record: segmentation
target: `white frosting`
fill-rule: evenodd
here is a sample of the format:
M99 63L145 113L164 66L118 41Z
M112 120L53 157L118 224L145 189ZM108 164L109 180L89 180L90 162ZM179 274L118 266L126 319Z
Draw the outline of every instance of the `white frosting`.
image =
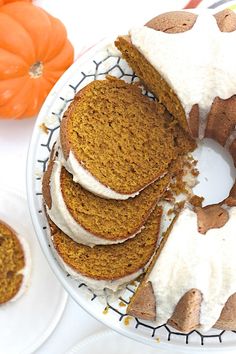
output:
M78 183L84 188L94 194L99 196L103 198L121 200L125 200L131 197L134 197L139 194L139 191L135 193L131 194L121 194L115 191L101 183L86 169L80 164L74 155L73 151L70 151L68 159L66 160L62 157L62 162L64 166L73 176L73 180Z
M9 302L13 302L19 299L27 290L29 286L29 282L31 271L31 258L29 246L27 242L26 242L24 238L17 235L17 237L22 247L24 254L25 266L17 273L23 275L23 278L21 286L19 290L16 294Z
M202 301L200 311L200 325L203 330L208 330L216 323L225 304L229 297L236 292L236 259L235 255L236 245L236 239L234 230L236 230L236 206L229 210L229 220L223 227L209 230L205 235L199 233L197 225L197 217L196 213L188 209L184 209L180 214L154 267L148 278L152 283L157 305L156 311L157 325L164 324L171 317L178 302L185 293L194 288L199 289L202 294Z
M50 189L52 204L50 210L46 205L47 212L51 220L66 234L70 237L76 242L92 247L96 245L103 245L114 244L122 242L131 237L134 237L141 229L137 232L125 239L119 240L111 240L111 241L101 237L97 237L97 236L91 233L81 226L73 217L69 211L66 205L62 194L60 180L61 170L62 166L61 161L61 155L58 151L59 154L58 159L54 162L50 180Z
M87 285L87 287L91 290L97 295L104 295L104 290L108 289L112 291L112 292L116 292L120 290L127 284L137 278L145 271L149 264L150 264L151 260L149 261L145 267L132 274L120 278L115 280L99 280L85 276L75 270L63 261L63 259L57 254L56 253L56 257L59 263L64 270L73 277L73 279L77 280Z
M235 49L236 35L236 31L228 33L220 31L214 16L206 12L199 15L192 29L183 33L169 34L146 27L135 28L130 30L131 41L150 63L160 73L177 95L185 111L187 120L193 104L199 104L200 116L199 138L203 139L207 120L207 115L210 110L213 101L216 96L226 100L236 93L236 53Z

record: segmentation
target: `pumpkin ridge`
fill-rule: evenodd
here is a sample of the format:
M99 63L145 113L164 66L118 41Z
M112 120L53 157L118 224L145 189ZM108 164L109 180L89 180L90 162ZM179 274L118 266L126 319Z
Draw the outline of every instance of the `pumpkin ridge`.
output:
M16 20L12 18L7 14L2 11L2 7L3 8L10 5L5 5L7 6L0 7L0 19L1 47L3 48L11 53L19 56L25 60L28 65L29 63L35 59L35 51L33 42L29 34ZM15 33L17 33L17 42L16 37ZM13 30L9 31L9 29L10 28ZM22 49L23 48L26 50L22 51Z
M23 58L19 57L19 56L8 51L2 48L0 48L0 80L2 80L20 77L25 75L27 72L28 65Z
M74 50L73 47L69 41L67 41L64 46L60 53L51 60L45 63L45 68L50 71L55 71L62 70L64 71L66 69L70 66L73 61L74 54ZM68 55L68 51L70 51L70 55ZM54 67L56 67L56 69L54 70Z
M68 41L66 28L64 26L58 19L50 15L49 14L49 18L51 25L51 32L49 36L49 45L47 51L45 52L44 59L45 62L49 62L59 54L64 47L67 40ZM50 46L51 41L53 44L53 46ZM56 32L56 37L55 35ZM59 40L59 45L58 43Z
M33 4L24 2L20 3L16 2L7 5L3 7L2 12L8 15L18 23L28 34L32 41L35 54L35 62L42 61L45 51L47 51L49 40L49 34L52 30L51 26L51 22L49 17L47 13L42 8L34 6ZM29 21L25 18L29 17L30 19ZM32 61L30 64L33 65Z
M21 88L19 92L12 96L12 98L8 101L8 105L0 106L0 116L4 116L9 117L10 114L12 117L12 109L16 107L16 112L14 116L15 120L16 119L23 115L26 110L27 110L29 103L27 99L28 97L28 92L31 92L32 84L31 80L26 80L24 85ZM22 97L26 99L20 100L18 99ZM18 101L19 103L20 101L20 107L19 105ZM18 102L18 107L17 105Z
M4 105L8 104L8 103L17 93L22 87L27 78L25 74L24 76L15 78L11 78L2 80L0 80L0 108ZM8 88L7 91L8 89L11 93L7 98L5 97L7 90L6 92L6 87ZM4 95L3 93L4 91Z

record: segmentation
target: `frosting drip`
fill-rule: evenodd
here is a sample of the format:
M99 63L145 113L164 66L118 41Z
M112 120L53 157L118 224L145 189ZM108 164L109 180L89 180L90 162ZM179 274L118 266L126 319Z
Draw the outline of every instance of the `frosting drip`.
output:
M236 31L232 32L221 32L213 15L206 13L200 14L191 30L182 33L170 34L155 30L144 26L142 27L131 29L130 34L132 43L144 56L163 77L177 95L185 111L187 120L193 104L198 104L200 113L199 136L201 140L204 136L208 114L215 97L219 97L222 99L228 99L236 93L236 53L234 44L236 40Z
M202 330L208 330L216 323L225 304L230 296L236 292L236 259L235 255L236 243L236 238L234 232L236 228L236 206L229 210L229 220L222 228L208 230L205 235L199 234L197 224L197 217L196 213L188 209L184 209L180 214L155 265L150 274L148 280L152 282L153 290L156 298L157 308L156 318L158 325L164 324L172 315L177 304L184 294L196 287L202 294L202 301L200 311L200 325Z

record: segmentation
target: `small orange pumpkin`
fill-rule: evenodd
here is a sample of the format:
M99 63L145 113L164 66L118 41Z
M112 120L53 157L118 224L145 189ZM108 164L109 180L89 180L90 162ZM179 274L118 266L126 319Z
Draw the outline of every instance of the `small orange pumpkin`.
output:
M55 83L63 73L73 62L74 51L72 46L68 39L65 27L59 20L49 15L46 11L27 2L17 1L0 7L0 113L0 117L5 118L17 118L28 117L36 115L47 95Z
M16 0L0 0L0 6L8 3L15 2ZM31 2L31 0L17 0L18 1L22 1Z

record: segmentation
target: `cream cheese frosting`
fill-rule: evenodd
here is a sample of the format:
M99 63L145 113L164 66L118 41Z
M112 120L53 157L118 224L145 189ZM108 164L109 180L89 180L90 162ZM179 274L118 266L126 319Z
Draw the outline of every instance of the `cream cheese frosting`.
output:
M134 197L139 194L139 191L135 193L131 194L122 194L117 192L106 186L97 180L88 170L84 168L82 164L79 163L74 154L71 150L67 160L62 155L62 162L64 166L73 176L73 180L78 183L84 188L94 194L99 196L103 198L121 200L125 200L131 197Z
M199 15L192 29L182 33L169 34L149 28L145 26L131 29L130 34L132 43L144 56L150 63L163 77L177 95L185 111L187 120L193 104L198 104L200 113L199 136L201 140L204 136L208 114L215 97L219 97L222 99L228 99L236 93L236 53L235 49L236 35L236 31L232 32L221 32L213 15L206 12Z
M96 245L105 245L114 244L122 242L131 237L134 237L142 228L132 235L125 239L119 240L114 240L110 241L104 238L96 236L88 231L79 224L73 217L69 211L64 201L61 189L60 178L62 165L61 162L61 150L55 145L55 151L57 148L58 154L58 158L54 162L50 179L50 189L52 204L50 209L47 205L46 208L47 212L51 220L66 234L70 237L76 242L92 247Z
M138 278L146 269L150 263L150 260L148 263L145 267L130 275L114 280L100 280L88 277L83 275L75 270L63 261L63 259L58 255L56 255L58 261L61 266L68 274L72 276L72 278L81 282L82 283L86 284L89 289L93 291L96 295L104 295L104 290L108 289L112 291L112 292L116 292L122 289L126 285L132 281Z
M178 302L185 293L194 288L198 289L202 295L202 301L200 311L200 325L202 330L208 330L214 325L220 316L222 310L229 297L236 292L236 259L235 255L236 245L236 239L235 235L236 225L236 206L228 210L229 216L229 220L223 227L210 230L204 235L198 232L197 220L197 216L195 212L189 209L184 209L180 214L172 229L164 247L148 278L152 283L157 305L156 313L157 325L164 324L171 317Z

